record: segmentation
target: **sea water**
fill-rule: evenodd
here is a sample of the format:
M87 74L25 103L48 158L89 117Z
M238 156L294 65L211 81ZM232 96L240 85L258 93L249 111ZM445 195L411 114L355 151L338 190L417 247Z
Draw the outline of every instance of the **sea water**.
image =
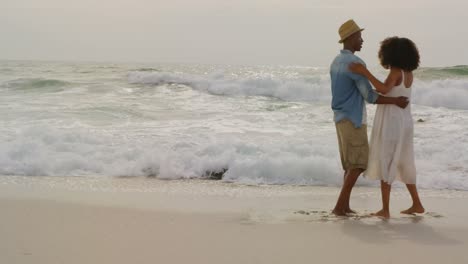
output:
M43 176L149 176L164 179L184 179L203 178L219 174L223 181L257 185L269 184L340 186L343 180L333 116L330 106L331 96L328 67L196 65L113 63L0 61L0 175ZM414 141L418 186L427 189L445 189L468 190L468 66L456 66L443 68L422 68L416 71L411 103L415 128ZM375 105L367 105L370 134L375 110ZM375 183L361 178L358 185L375 185ZM372 69L381 79L385 77L384 70Z

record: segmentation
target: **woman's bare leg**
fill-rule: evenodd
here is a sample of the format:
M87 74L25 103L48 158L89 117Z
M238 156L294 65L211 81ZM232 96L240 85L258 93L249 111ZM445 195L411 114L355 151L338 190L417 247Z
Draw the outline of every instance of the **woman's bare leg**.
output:
M409 214L420 213L424 213L425 211L424 207L423 207L418 194L417 189L415 184L406 184L408 190L411 196L413 203L411 207L405 210L401 211L402 214Z
M390 218L389 206L391 187L391 185L383 181L381 181L381 186L382 204L383 206L381 210L375 213L371 214L371 215L385 218L386 219Z

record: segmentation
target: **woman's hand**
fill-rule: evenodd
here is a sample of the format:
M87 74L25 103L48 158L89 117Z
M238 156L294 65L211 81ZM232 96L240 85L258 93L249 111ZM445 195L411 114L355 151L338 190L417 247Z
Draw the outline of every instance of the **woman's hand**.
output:
M362 75L367 77L368 70L367 69L363 64L357 63L351 63L348 68L351 72Z

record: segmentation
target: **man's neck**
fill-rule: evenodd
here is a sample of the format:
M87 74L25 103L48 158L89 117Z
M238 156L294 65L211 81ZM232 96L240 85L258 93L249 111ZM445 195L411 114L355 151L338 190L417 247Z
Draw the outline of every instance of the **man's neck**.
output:
M347 50L354 54L355 52L355 50L351 47L344 45L343 49L346 50Z

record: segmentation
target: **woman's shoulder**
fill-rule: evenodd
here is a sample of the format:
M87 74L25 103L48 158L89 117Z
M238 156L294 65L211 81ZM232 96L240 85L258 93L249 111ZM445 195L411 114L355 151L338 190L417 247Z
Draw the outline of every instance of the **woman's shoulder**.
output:
M390 73L396 75L401 75L402 73L402 69L397 67L390 67Z
M402 69L396 67L392 67L390 68L389 77L396 79L401 79L402 75Z
M387 78L387 81L390 81L396 85L394 86L397 86L401 84L402 80L402 71L400 68L396 67L391 67L390 70L389 74Z
M407 88L411 87L413 80L413 72L411 71L404 71L403 69L396 67L392 67L390 70L389 77L394 78L392 79L396 80L396 84L397 86L403 83L403 81L406 88ZM403 78L403 74L404 72L404 76Z

